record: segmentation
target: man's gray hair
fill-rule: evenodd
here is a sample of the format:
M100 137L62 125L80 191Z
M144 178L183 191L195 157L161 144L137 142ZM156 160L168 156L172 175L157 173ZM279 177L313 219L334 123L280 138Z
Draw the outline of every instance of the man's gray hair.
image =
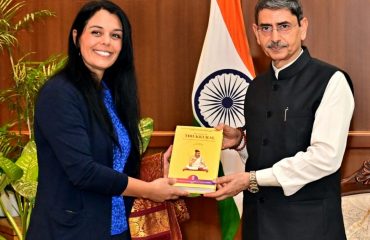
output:
M258 16L260 11L264 9L278 10L279 9L286 9L290 10L292 14L296 16L298 20L298 24L300 25L300 21L303 17L303 13L302 6L300 2L300 0L259 0L256 5L255 8L255 23L258 24Z

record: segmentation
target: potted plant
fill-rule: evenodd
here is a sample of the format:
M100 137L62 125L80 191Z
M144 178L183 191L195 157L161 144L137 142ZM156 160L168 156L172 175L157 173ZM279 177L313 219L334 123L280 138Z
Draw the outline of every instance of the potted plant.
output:
M5 194L7 189L14 193L16 201L17 209L20 219L20 227L15 221L13 217L0 198L0 206L19 239L25 239L25 236L33 206L36 192L38 171L37 162L36 146L33 140L33 122L35 99L40 88L47 79L64 65L66 58L60 55L52 56L44 61L35 61L29 60L33 53L28 53L21 57L16 59L14 54L19 48L17 36L21 30L28 30L30 25L40 19L56 15L48 10L41 10L28 13L19 17L20 11L25 5L25 1L15 2L12 0L0 0L0 51L8 54L11 67L11 79L13 83L11 87L0 90L0 103L5 103L13 114L14 119L10 117L6 123L0 127L0 193Z

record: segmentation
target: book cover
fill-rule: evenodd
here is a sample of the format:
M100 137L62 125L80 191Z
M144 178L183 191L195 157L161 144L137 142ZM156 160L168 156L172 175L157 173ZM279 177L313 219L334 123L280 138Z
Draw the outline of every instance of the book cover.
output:
M215 191L216 187L214 180L218 175L220 161L222 141L223 136L222 131L218 131L213 128L186 126L177 126L176 128L170 164L169 171L169 178L176 178L175 186L185 190L193 194L201 194Z

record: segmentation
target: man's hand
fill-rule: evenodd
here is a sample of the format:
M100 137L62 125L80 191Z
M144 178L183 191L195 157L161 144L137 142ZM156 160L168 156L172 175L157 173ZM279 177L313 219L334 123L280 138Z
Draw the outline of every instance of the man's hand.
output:
M240 173L236 173L226 176L220 177L216 179L217 187L217 192L207 193L202 196L206 197L215 198L218 200L222 200L236 195L240 192L248 188L249 186L249 172L244 172Z
M223 130L223 138L222 149L226 149L234 147L240 143L242 137L243 137L238 129L234 128L224 124L220 124L215 127L216 130Z

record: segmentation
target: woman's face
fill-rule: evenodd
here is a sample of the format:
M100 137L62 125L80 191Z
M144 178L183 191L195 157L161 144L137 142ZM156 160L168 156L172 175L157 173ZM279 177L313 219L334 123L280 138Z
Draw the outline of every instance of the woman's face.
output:
M85 64L91 72L93 72L98 77L98 81L102 79L104 71L113 65L118 57L122 47L122 40L123 32L122 25L119 19L116 15L110 13L106 10L103 9L96 12L88 21L79 39L79 44L81 56ZM76 41L77 31L73 30L74 41Z

